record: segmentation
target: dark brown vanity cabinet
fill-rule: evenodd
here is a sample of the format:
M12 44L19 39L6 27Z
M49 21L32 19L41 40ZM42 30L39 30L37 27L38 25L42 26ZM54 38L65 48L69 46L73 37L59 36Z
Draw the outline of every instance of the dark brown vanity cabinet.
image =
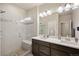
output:
M33 39L32 40L32 51L33 55L38 56L49 56L50 54L50 52L49 43L37 40Z
M60 45L56 44L43 41L39 40L32 39L32 51L33 55L38 56L79 56L79 49L72 48Z

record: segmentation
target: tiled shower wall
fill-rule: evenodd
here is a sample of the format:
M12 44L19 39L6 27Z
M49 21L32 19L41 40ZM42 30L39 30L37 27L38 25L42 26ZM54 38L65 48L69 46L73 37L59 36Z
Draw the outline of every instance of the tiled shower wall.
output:
M17 49L21 47L22 38L19 37L19 33L22 32L21 28L22 28L22 26L20 26L21 25L19 21L25 18L25 17L27 17L27 14L25 10L13 5L10 5L10 4L0 4L0 10L2 10L6 12L2 14L0 13L0 26L2 26L0 27L0 47L1 49L0 49L1 55L6 55L9 54L10 52L15 51ZM2 33L2 36L1 36L1 31L4 32ZM1 24L2 23L2 25ZM3 27L1 28L1 27ZM1 37L2 37L2 38Z

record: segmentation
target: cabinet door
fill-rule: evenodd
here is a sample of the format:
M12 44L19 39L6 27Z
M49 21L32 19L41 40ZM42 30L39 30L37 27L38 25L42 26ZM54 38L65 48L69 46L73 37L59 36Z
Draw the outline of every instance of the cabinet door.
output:
M43 52L39 52L39 55L42 56L49 56L43 53Z
M39 52L41 52L46 55L49 56L50 54L50 48L46 46L42 45L39 45Z
M38 48L38 44L33 42L32 40L32 51L33 55L38 56L39 55Z
M55 49L51 49L51 56L66 56L69 55L65 52Z

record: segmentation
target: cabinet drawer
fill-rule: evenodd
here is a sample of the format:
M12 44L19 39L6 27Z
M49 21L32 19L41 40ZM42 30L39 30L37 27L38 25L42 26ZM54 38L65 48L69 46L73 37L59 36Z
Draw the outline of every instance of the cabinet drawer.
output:
M38 40L32 39L32 43L37 43L38 45Z
M49 43L48 42L40 41L39 40L39 44L46 46L50 47L49 46Z
M65 52L54 49L51 49L51 56L67 56L69 55Z
M41 52L39 52L39 56L49 56Z
M50 55L50 48L42 45L39 45L39 52L41 52L45 54L46 55Z
M70 53L79 53L79 50L77 49L72 48L60 45L55 44L51 44L51 48L60 49L58 50L64 51Z
M68 54L71 56L79 56L79 54L75 54L77 53L73 54Z

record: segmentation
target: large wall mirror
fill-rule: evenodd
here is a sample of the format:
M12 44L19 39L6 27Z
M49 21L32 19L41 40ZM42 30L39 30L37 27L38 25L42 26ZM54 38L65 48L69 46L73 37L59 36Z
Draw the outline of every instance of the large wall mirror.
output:
M40 6L39 7L39 11L40 15L39 20L39 34L42 34L40 35L44 34L48 35L47 34L50 36L57 36L68 37L66 36L70 37L74 37L75 32L74 34L73 24L72 17L72 12L70 11L68 11L61 13L56 12L58 8L58 7L62 5L62 6L66 4L60 3L58 4L54 3L56 4L52 3L54 4L44 4ZM49 12L49 13L48 14L48 12ZM52 13L51 14L51 12L52 12Z

